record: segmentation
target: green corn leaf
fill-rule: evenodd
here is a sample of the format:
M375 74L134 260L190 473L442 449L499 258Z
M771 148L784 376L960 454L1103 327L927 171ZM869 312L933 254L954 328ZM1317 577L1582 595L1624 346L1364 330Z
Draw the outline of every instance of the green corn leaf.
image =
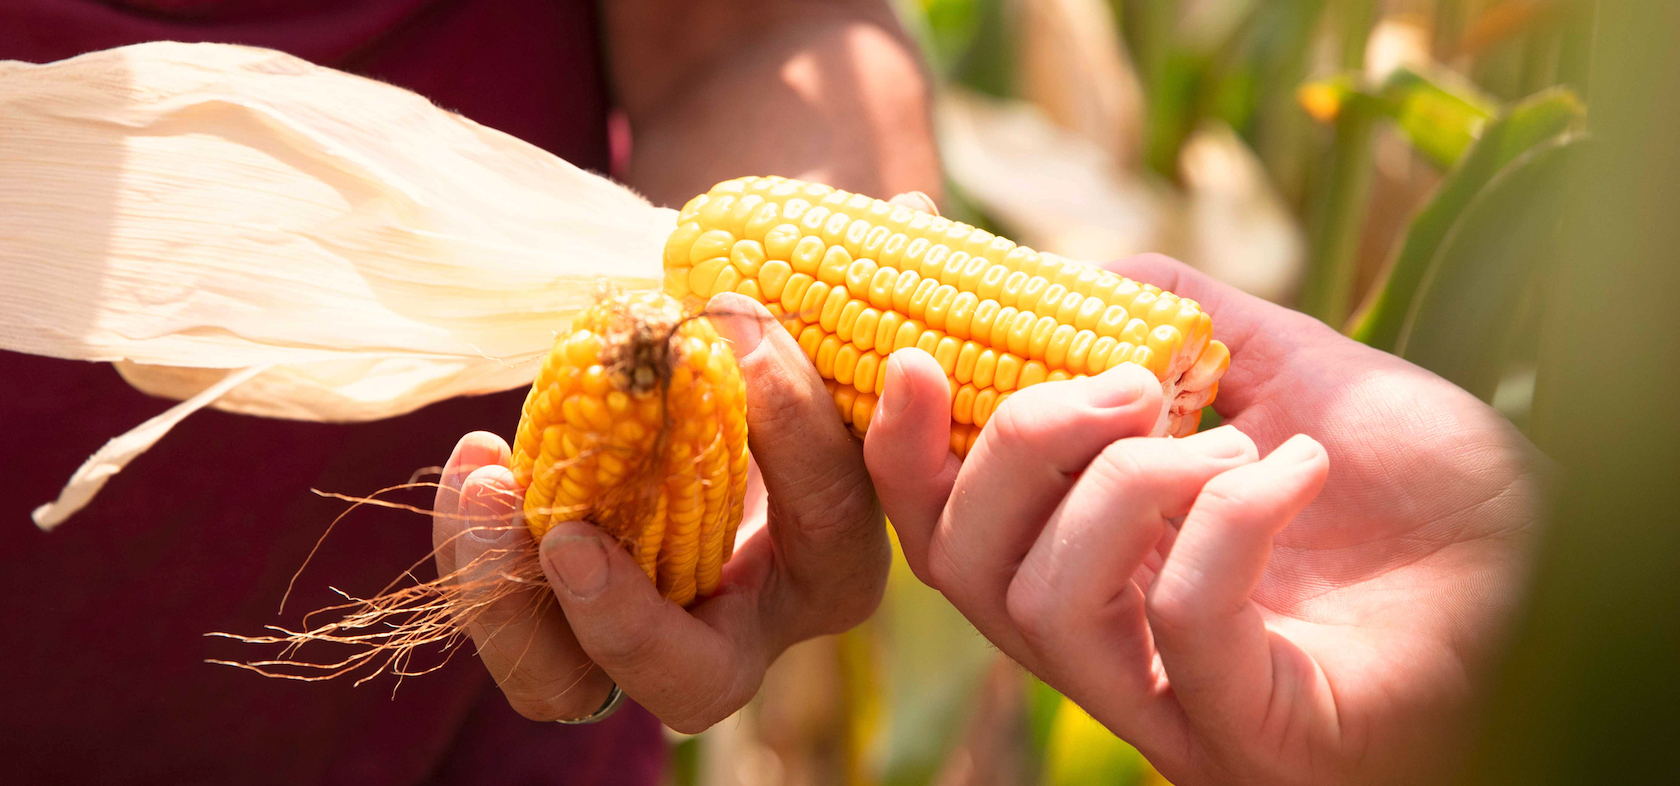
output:
M1485 400L1492 400L1518 327L1521 302L1549 266L1557 243L1571 166L1587 143L1580 136L1562 136L1529 150L1499 172L1467 206L1446 235L1426 271L1396 341L1395 353L1440 375Z
M1541 92L1511 108L1505 115L1487 124L1482 134L1443 181L1430 201L1414 216L1393 261L1361 311L1353 318L1348 332L1354 338L1375 347L1392 351L1419 284L1443 240L1466 207L1497 173L1525 151L1582 123L1585 111L1577 97L1563 88Z
M1298 94L1300 102L1315 119L1326 123L1338 120L1345 111L1361 110L1394 121L1421 154L1441 169L1450 169L1482 134L1487 124L1496 114L1497 107L1474 88L1445 78L1431 78L1408 69L1396 69L1379 88L1363 86L1357 74L1349 73L1303 85Z
M1495 111L1486 99L1467 89L1450 90L1438 82L1402 68L1391 76L1381 91L1381 97L1393 118L1417 150L1440 169L1450 169L1479 136Z
M1498 138L1497 160L1508 163L1529 149L1566 131L1580 127L1586 116L1586 108L1576 95L1566 88L1556 88L1540 92L1513 107L1505 131Z

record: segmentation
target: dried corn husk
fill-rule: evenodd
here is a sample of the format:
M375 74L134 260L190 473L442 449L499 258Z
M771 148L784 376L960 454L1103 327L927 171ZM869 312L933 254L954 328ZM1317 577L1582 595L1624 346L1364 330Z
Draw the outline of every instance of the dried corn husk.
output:
M661 250L676 214L522 141L437 108L417 94L267 50L229 45L152 43L110 50L49 64L0 63L0 349L114 364L138 389L186 401L103 447L78 471L56 501L34 511L36 524L51 529L86 503L103 483L190 413L205 406L254 415L317 421L360 421L398 415L446 398L528 385L555 335L588 300L602 277L631 289L659 286Z

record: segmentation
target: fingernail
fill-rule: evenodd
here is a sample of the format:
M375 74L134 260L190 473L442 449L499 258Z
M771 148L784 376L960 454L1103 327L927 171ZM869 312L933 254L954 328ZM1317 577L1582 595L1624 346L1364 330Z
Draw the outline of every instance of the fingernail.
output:
M471 485L463 490L464 504L462 508L465 515L465 536L481 543L497 543L508 537L512 529L513 504L503 497L509 493L498 488L481 485Z
M597 596L606 585L608 576L608 556L600 537L589 535L562 535L551 539L544 551L544 558L549 563L550 569L572 596L586 600Z
M909 382L907 373L903 369L903 359L897 353L889 355L885 386L878 404L879 415L877 421L883 418L890 420L894 418L904 410L908 403L910 397L907 389Z
M934 215L938 215L938 207L934 200L925 192L917 191L903 192L890 200L895 204L904 206Z
M1134 404L1146 395L1148 386L1157 385L1152 375L1143 369L1127 364L1123 364L1093 380L1098 387L1094 402L1097 406L1118 408Z
M1180 441L1185 447L1210 458L1229 459L1241 457L1252 449L1253 443L1247 436L1232 426L1223 426L1184 438Z
M762 339L765 321L769 318L767 313L762 314L743 298L728 297L723 299L713 298L707 309L715 315L711 317L711 322L720 335L731 343L737 359L744 358L756 348Z
M1318 460L1320 454L1325 452L1323 447L1312 438L1304 434L1296 434L1273 451L1272 457L1298 464L1306 464Z

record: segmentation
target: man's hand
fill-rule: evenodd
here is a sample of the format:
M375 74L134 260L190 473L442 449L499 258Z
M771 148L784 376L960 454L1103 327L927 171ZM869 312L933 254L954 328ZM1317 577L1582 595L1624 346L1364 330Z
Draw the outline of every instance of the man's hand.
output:
M1433 374L1347 339L1315 320L1243 294L1163 257L1145 256L1109 265L1111 270L1200 301L1234 356L1214 406L1231 426L1180 440L1143 439L1160 409L1160 388L1148 373L1124 365L1095 378L1040 385L1017 394L997 410L965 464L947 453L949 389L937 362L914 350L895 353L866 447L867 463L916 575L940 590L994 643L1138 747L1176 784L1422 782L1453 763L1476 684L1517 594L1536 505L1527 444L1494 410Z
M850 628L874 612L884 588L890 553L882 515L863 463L862 447L836 416L831 396L795 341L758 302L727 293L710 302L713 325L733 343L747 385L749 442L756 465L740 544L725 568L718 593L689 610L664 600L624 548L585 521L560 523L547 533L539 547L547 582L502 600L468 626L479 654L515 709L533 720L584 718L601 706L613 683L677 731L697 732L721 720L751 700L773 658L794 642ZM507 468L508 449L499 437L477 432L464 437L446 466L437 498L434 532L440 576L479 560L473 571L491 575L528 550L525 526L484 526L497 520L515 522L522 496ZM539 602L542 593L551 593L558 604Z

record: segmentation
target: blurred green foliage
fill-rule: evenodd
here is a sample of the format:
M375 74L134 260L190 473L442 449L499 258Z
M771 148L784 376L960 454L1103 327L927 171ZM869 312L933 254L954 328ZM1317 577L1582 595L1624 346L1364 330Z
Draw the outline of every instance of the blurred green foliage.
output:
M1617 0L1599 6L1591 73L1593 143L1570 174L1556 272L1547 283L1533 428L1538 445L1556 461L1555 504L1546 523L1530 602L1490 708L1480 755L1462 782L1480 784L1680 783L1680 762L1672 751L1680 730L1674 707L1680 706L1680 525L1672 495L1680 472L1680 424L1671 403L1680 397L1680 313L1672 304L1680 288L1680 223L1673 215L1680 188L1680 6L1670 0Z
M1047 736L1042 781L1046 786L1085 786L1089 784L1109 784L1124 786L1143 783L1149 777L1150 766L1136 749L1118 739L1077 705L1065 700L1059 702Z

